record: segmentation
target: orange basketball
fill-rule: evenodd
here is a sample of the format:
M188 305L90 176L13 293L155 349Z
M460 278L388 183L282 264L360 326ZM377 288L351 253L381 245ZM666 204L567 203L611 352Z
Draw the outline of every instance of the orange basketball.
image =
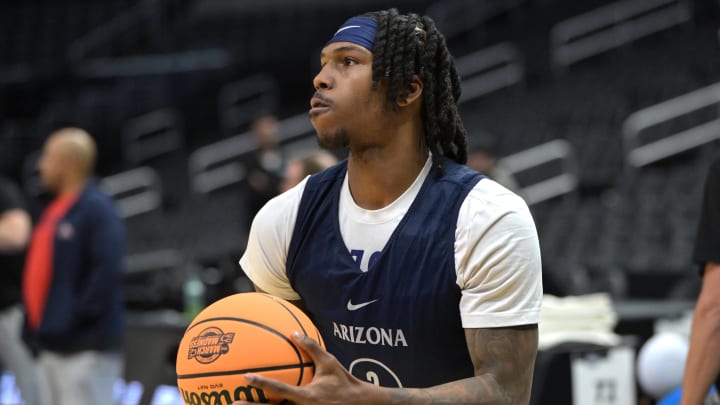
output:
M178 388L185 403L189 405L230 405L236 400L246 400L263 403L282 401L256 387L249 386L242 375L248 372L279 380L292 385L303 385L310 382L314 373L314 365L309 357L296 346L290 337L294 330L311 337L325 347L318 330L303 312L287 301L263 293L242 293L224 298L210 305L197 315L186 330L178 349L176 368Z

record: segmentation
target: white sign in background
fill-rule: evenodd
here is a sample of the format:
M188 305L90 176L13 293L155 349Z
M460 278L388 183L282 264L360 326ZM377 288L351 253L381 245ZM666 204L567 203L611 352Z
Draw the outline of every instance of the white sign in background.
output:
M573 402L574 405L636 405L636 385L634 369L635 363L635 351L632 347L621 346L608 349L606 353L594 352L574 355L571 361L571 367Z

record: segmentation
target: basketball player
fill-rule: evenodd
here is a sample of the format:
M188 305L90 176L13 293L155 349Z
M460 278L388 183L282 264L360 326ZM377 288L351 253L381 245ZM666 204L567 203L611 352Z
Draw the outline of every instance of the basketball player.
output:
M349 159L309 178L267 203L255 218L241 265L257 289L295 302L307 312L318 327L327 346L326 353L311 339L295 334L296 343L314 359L317 371L311 384L301 388L249 374L248 384L273 392L297 404L386 404L390 403L517 404L528 403L537 346L537 331L542 291L538 237L527 205L510 191L463 165L467 157L465 132L456 107L461 84L444 39L430 18L388 10L349 19L325 46L320 55L322 68L314 79L315 94L311 100L310 116L322 147L348 147Z
M717 159L711 167L706 180L702 212L694 254L694 260L702 266L703 280L701 292L697 302L693 320L689 351L685 371L681 405L698 405L703 404L714 378L720 388L720 159Z

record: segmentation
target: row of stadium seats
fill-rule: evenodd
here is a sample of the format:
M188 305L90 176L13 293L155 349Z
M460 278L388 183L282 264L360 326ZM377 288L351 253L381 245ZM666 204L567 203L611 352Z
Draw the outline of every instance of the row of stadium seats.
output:
M630 52L597 59L593 65L579 67L560 81L537 85L530 82L527 88L509 89L491 96L464 103L462 110L471 138L479 138L488 133L497 140L497 154L506 155L558 137L569 139L578 152L581 164L581 183L591 186L612 184L622 165L620 159L620 127L623 120L633 111L719 79L717 71L712 69L713 55L718 53L711 25L648 40ZM118 130L132 117L192 97L206 87L217 87L216 82L185 77L181 81L170 78L148 78L126 79L110 86L80 86L81 90L60 96L50 101L37 121L34 132L36 141L22 141L29 147L11 155L22 155L39 146L43 137L59 122L77 122L89 126L91 131L102 138L101 151L111 159L121 157L115 152L122 147ZM218 109L220 95L217 101L179 105L179 115L186 121L185 144L198 146L229 132L219 129L223 124L222 114ZM103 169L107 173L132 166L116 161ZM197 116L215 118L197 125L193 121L202 119ZM283 91L282 98L291 98L298 92ZM218 128L213 137L211 129L198 130L198 127ZM562 103L546 103L548 99L566 101ZM684 45L694 40L693 48Z
M590 0L568 4L550 1L542 5L521 2L489 19L483 26L450 35L450 46L460 58L505 40L516 50L525 73L522 80L510 87L463 103L461 109L472 143L493 139L497 155L504 156L559 138L569 140L579 165L580 189L575 195L534 206L546 264L559 272L578 267L642 272L658 267L674 273L687 266L699 194L697 175L708 162L698 157L677 163L673 161L639 170L631 183L626 177L621 125L632 112L720 80L720 72L714 68L718 56L717 23L700 15L694 23L647 38L576 65L559 77L552 73L548 40L550 30L559 22L604 3ZM188 156L195 150L244 130L247 120L224 130L223 93L245 74L242 68L237 73L226 69L180 74L75 81L46 88L14 88L10 94L32 99L31 107L7 106L18 116L0 128L4 170L19 174L23 158L39 148L50 129L68 123L85 126L99 139L101 157L100 174L104 176L148 164L158 172L166 198L165 210L128 219L131 252L138 253L171 247L203 259L241 253L248 225L245 220L242 187L201 196L191 193ZM180 51L205 47L247 47L234 52L256 59L241 62L247 66L282 57L281 52L273 56L247 52L260 43L271 43L270 37L245 41L246 35L260 35L271 24L250 18L253 14L202 15L198 3L187 3L191 18L176 18L169 40L137 45L142 52ZM149 162L134 159L127 129L156 111L171 111L179 138L171 158ZM317 56L304 53L303 59L288 54L289 66L267 70L275 79L275 101L270 103L286 116L305 109L310 88L286 86L309 76L291 65L310 67ZM305 40L317 46L348 11L330 9L322 23L310 24L306 9L286 11L279 36L296 23L309 32ZM695 185L682 192L683 198L675 202L660 185L665 177L674 178L674 183ZM539 167L519 179L532 182L546 175L546 168ZM672 204L683 213L671 216L660 215ZM287 71L296 77L288 82ZM646 195L658 195L650 199L639 198ZM245 76L255 83L257 76Z
M40 68L46 71L64 66L66 53L71 44L86 33L110 20L138 2L138 0L116 0L99 2L83 0L75 0L70 2L47 3L29 2L4 2L0 16L0 36L2 40L0 48L0 65L27 65L32 69Z

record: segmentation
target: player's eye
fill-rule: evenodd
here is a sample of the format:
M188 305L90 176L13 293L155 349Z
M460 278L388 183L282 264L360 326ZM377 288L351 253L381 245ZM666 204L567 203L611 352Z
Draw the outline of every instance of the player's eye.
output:
M354 65L358 63L354 58L350 57L345 57L343 61L343 64L346 66L350 66Z

